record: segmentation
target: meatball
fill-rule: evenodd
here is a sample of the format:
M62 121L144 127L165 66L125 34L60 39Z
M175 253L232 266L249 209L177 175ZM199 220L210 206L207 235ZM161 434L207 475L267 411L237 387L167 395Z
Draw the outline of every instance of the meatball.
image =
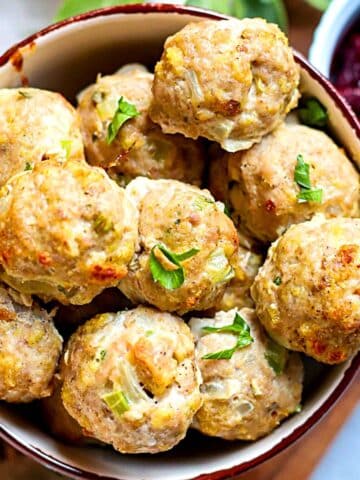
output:
M33 302L30 307L21 303L20 297L0 285L0 400L17 403L30 401L51 395L52 391L52 382L57 366L62 347L62 339L55 328L48 313Z
M0 275L3 280L17 290L29 294L36 294L45 300L56 299L65 304L87 304L106 287L115 286L127 273L127 266L134 254L138 231L137 220L138 216L136 208L124 190L111 181L102 169L90 166L83 162L69 161L64 164L55 160L49 160L35 165L33 170L25 172L12 178L0 191L0 260L3 270Z
M252 288L252 295L255 301L257 313L261 322L272 337L285 347L303 352L321 362L332 364L343 362L358 350L360 343L360 219L352 219L340 218L327 220L319 215L311 221L290 227L288 231L274 243L269 252L266 262L259 272Z
M250 294L250 288L263 261L262 255L251 251L239 245L239 249L232 262L232 266L234 270L235 275L226 288L223 296L215 306L215 311L227 311L234 308L253 307L254 304Z
M216 197L229 202L235 223L262 242L273 241L287 229L291 224L300 223L311 218L316 213L322 213L327 217L345 216L350 217L359 215L359 177L354 167L341 149L323 132L300 125L284 124L247 151L230 154L223 154L222 158L213 160L211 169L210 186ZM298 197L302 187L296 182L295 170L300 161L308 164L311 187L322 189L322 202L305 201Z
M137 203L140 211L139 228L140 247L130 265L128 276L121 281L119 286L122 292L134 303L149 303L162 310L183 314L192 310L203 310L213 307L223 294L227 284L234 275L234 271L231 265L232 256L236 253L238 240L236 230L232 222L223 212L223 205L215 202L208 191L172 180L150 180L139 177L128 185L127 190Z
M296 106L298 98L299 69L295 62L286 37L276 25L268 23L261 18L252 19L215 21L206 21L189 24L180 31L166 40L161 60L156 64L153 91L154 96L150 109L151 119L160 125L165 133L181 133L186 136L195 139L202 136L219 143L227 151L233 152L248 148L276 127L284 118L287 112Z
M98 77L96 84L92 85L80 94L78 109L81 119L87 158L90 164L102 167L120 184L125 184L137 176L146 176L152 178L172 178L182 180L189 183L200 184L204 165L204 159L202 145L180 135L166 135L161 131L160 127L152 122L148 115L148 111L152 96L151 88L154 74L133 67L112 76ZM107 132L121 97L136 107L139 115L125 122L112 142L108 143Z
M285 418L296 411L301 401L303 370L301 359L297 353L290 352L276 344L268 338L258 321L255 312L251 309L246 308L241 310L236 309L226 312L218 312L214 318L208 319L193 318L189 323L196 339L196 355L203 378L201 389L204 403L194 418L193 426L206 435L215 436L230 440L254 440L271 432ZM222 331L206 332L203 327L223 328L234 323L243 321L248 326L253 342L246 346L235 351L229 359L204 359L206 355L232 348L236 341L233 334Z
M32 88L22 88L20 89L0 89L0 187L15 174L31 168L35 164L41 161L53 158L60 160L68 158L79 160L84 160L84 154L78 114L75 110L60 94Z
M178 317L149 308L140 306L135 309L114 314L103 314L95 317L80 328L71 338L64 360L62 399L68 411L90 435L108 444L112 444L115 449L123 453L155 453L171 449L184 437L195 413L201 405L201 397L199 388L201 377L195 362L194 343L189 327Z
M70 443L79 445L89 443L93 443L91 438L86 437L83 430L73 417L71 417L65 408L62 401L61 394L62 381L58 378L55 381L55 386L53 394L49 397L46 398L41 401L41 411L42 417L46 426L55 437Z

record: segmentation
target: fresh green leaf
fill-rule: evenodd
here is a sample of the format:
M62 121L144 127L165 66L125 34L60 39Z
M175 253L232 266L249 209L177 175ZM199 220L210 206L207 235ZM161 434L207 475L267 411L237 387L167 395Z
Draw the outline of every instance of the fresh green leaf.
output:
M294 179L296 183L300 186L300 192L296 195L299 203L311 202L322 203L323 189L316 189L312 188L310 178L310 165L304 161L303 157L300 153L297 157L297 163L295 168Z
M104 395L101 397L112 412L117 416L121 417L124 413L130 409L129 403L126 397L122 391L118 390Z
M207 333L232 333L236 335L237 339L236 343L233 348L212 353L209 353L203 356L202 359L211 359L215 360L220 359L231 359L235 351L245 347L251 344L254 340L250 333L250 329L248 325L244 319L239 313L236 313L232 324L219 327L215 327L205 326L202 330Z
M150 271L155 282L159 282L165 289L172 290L178 288L184 283L185 277L184 270L180 262L182 262L192 257L200 251L195 248L181 254L176 254L169 251L163 245L159 244L153 247L150 254ZM166 269L164 265L160 262L155 253L156 249L160 251L174 267L173 269Z
M129 103L125 101L123 97L121 96L118 102L118 105L112 120L109 125L106 139L108 144L111 144L115 139L119 130L125 122L139 115L140 114L134 105Z
M319 10L324 11L327 9L330 4L332 0L307 0L305 1L313 7Z
M265 354L265 357L270 367L272 368L276 375L282 374L286 366L288 358L288 350L283 347L274 341L270 338L268 338L267 347Z
M302 189L298 195L297 196L298 202L301 203L311 202L314 203L322 203L323 194L323 190L321 189L310 189L308 190Z
M278 286L281 285L282 281L281 277L279 276L278 276L274 278L273 283Z
M287 18L285 6L282 0L188 0L185 4L207 9L214 10L230 16L235 16L239 18L252 17L262 17L271 22L277 23L285 32L287 28Z
M306 98L300 102L300 106L298 110L298 115L301 122L306 125L311 127L322 128L326 127L328 122L328 115L327 110L316 98L310 97L312 98Z
M227 15L233 15L233 0L189 0L184 4L202 8L207 9L214 10Z
M139 3L139 0L64 0L58 10L55 16L54 21L60 21L72 16L74 16L88 11L97 9L105 7L128 4L132 4Z
M32 166L29 162L26 162L26 164L24 170L25 171L31 171L33 167Z
M310 177L310 165L304 161L303 155L299 154L297 158L297 163L295 169L295 182L301 187L305 187L303 188L309 189L311 188Z
M234 0L232 15L242 18L247 17L247 18L258 17L265 18L267 21L278 24L281 29L285 32L287 31L287 15L285 6L283 0Z

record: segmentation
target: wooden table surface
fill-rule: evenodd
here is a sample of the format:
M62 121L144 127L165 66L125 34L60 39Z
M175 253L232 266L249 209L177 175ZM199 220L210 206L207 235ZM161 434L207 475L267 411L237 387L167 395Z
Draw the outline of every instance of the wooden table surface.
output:
M238 480L307 480L336 436L342 426L350 415L357 404L360 397L360 376L359 374L350 387L329 414L305 436L294 445L284 451L271 460L252 470L238 477ZM289 35L291 44L298 50L306 55L312 39L313 32L321 16L319 12L306 5L302 0L287 0L290 28ZM19 454L9 447L0 444L0 480L52 480L59 479L58 475L53 474Z

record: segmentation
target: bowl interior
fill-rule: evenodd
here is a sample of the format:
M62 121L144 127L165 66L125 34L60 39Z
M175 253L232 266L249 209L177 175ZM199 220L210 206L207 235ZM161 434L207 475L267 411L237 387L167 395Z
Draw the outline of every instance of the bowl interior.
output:
M144 455L139 456L121 455L109 449L96 447L72 447L59 442L44 431L36 420L36 407L14 407L0 403L0 433L18 447L50 466L70 475L88 478L101 474L102 478L134 480L183 480L241 465L243 469L267 457L284 446L290 436L297 437L324 412L323 404L329 405L348 382L354 367L350 362L333 368L327 368L307 359L306 363L307 379L304 408L301 413L291 417L269 436L254 443L236 442L232 443L204 437L192 431L177 448L168 453L154 456ZM103 13L97 16L85 16L79 21L66 24L39 37L29 44L0 60L0 88L18 86L26 79L31 86L59 91L72 101L83 87L95 81L96 75L111 73L127 62L140 62L152 67L160 55L165 38L191 21L200 21L204 14L183 10L179 13L164 10L122 14L115 9L111 14ZM352 155L360 165L360 144L353 126L347 122L334 97L329 95L328 90L302 64L302 89L319 98L328 108L333 131L336 138ZM225 478L229 472L222 472L211 478Z

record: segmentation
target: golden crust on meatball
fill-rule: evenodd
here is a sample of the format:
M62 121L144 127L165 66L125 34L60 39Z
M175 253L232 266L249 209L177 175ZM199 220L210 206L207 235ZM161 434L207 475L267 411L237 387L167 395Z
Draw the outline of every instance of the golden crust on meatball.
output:
M216 197L229 203L235 223L259 240L265 242L272 241L279 237L290 225L308 220L316 213L322 213L328 218L340 216L353 217L359 215L359 174L344 153L325 133L302 125L292 125L284 124L264 138L249 150L230 154L225 154L220 158L215 158L211 164L210 189ZM322 189L322 198L320 202L302 201L297 198L302 188L295 182L295 171L299 156L309 165L309 174L312 188Z
M226 288L223 296L219 302L215 306L215 311L227 311L234 308L253 307L254 303L250 294L250 289L260 267L263 262L263 256L248 249L240 245L237 254L235 254L232 261L232 265L235 275Z
M65 160L69 158L77 160L84 160L84 151L80 129L80 124L78 115L74 108L58 93L31 88L18 88L14 89L0 89L0 187L14 175L27 169L44 160L52 159Z
M218 312L214 318L194 318L189 322L196 341L196 353L203 379L201 389L204 403L194 418L193 426L204 434L232 440L255 440L271 432L285 418L295 412L301 400L303 373L302 363L298 354L290 352L271 341L266 335L258 321L254 310L245 308L241 310L236 309L226 312ZM206 332L203 327L222 328L233 324L236 314L248 325L253 342L243 348L237 349L229 359L205 359L204 356L233 347L236 340L235 335L227 332Z
M68 411L90 435L106 443L112 444L115 449L123 453L155 453L167 450L176 445L185 435L195 413L201 405L200 386L200 374L195 363L194 342L189 327L178 317L149 308L139 306L133 310L110 314L99 315L82 326L71 338L64 359L62 399Z
M255 301L258 317L270 335L281 344L290 349L303 352L321 362L332 364L343 362L360 348L360 303L359 299L360 269L360 220L341 218L327 220L318 215L311 221L292 226L269 250L268 257L256 278L252 288L252 295Z
M208 191L172 180L150 180L139 177L128 185L127 190L138 204L140 213L139 228L140 247L131 263L128 276L121 281L119 288L133 303L149 303L162 310L176 312L180 314L193 310L203 310L213 307L221 297L227 284L235 274L230 262L237 250L238 242L237 232L232 222L224 213L222 204L216 203ZM166 285L168 278L178 280L177 274L183 278L177 285Z
M120 184L125 184L137 176L146 176L150 178L172 178L200 185L204 164L204 154L202 146L198 143L179 135L167 135L162 132L159 126L153 123L148 115L148 111L152 96L151 88L153 80L153 74L135 67L110 76L98 77L96 84L92 85L80 94L78 111L80 115L87 158L90 164L102 167ZM113 118L121 96L127 102L135 106L139 114L122 125L114 140L109 144L107 140L108 127Z
M150 117L167 133L181 133L186 136L195 139L202 136L219 143L227 151L232 152L248 148L277 126L284 118L287 112L296 106L298 97L299 70L285 36L276 25L268 23L261 18L252 19L215 21L210 20L188 24L180 31L166 40L161 60L156 64L153 91L154 98L150 108Z
M88 303L106 287L115 286L127 273L127 267L135 251L138 230L137 223L138 215L135 207L126 192L109 179L102 169L90 166L83 162L69 161L65 164L52 160L35 165L34 169L13 177L0 191L0 262L3 270L0 274L4 281L17 290L30 294L36 294L46 300L56 299L63 303L81 304Z
M47 312L31 301L28 306L22 304L20 297L0 285L0 399L8 402L21 403L28 402L51 395L53 379L62 347L62 339L55 328L51 319Z

